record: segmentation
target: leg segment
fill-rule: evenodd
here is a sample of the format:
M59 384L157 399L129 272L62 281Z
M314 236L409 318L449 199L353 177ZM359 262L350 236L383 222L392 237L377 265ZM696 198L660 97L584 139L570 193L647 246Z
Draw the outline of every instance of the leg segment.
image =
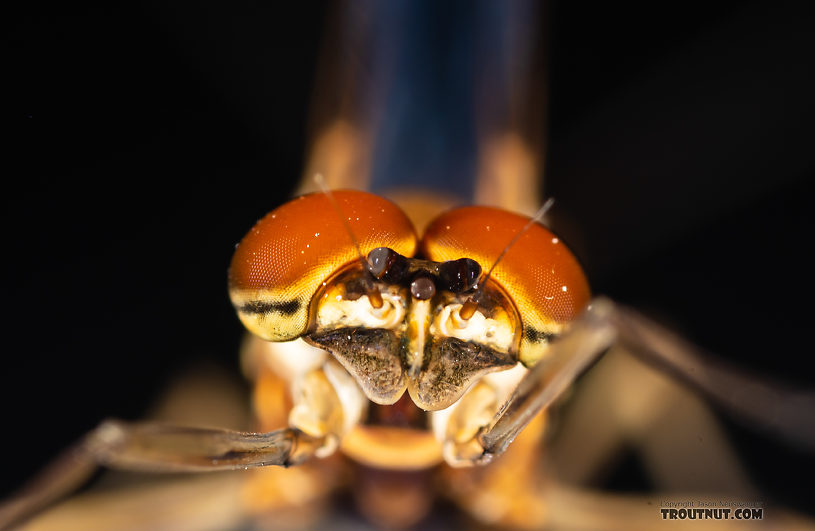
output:
M478 463L489 462L493 456L500 455L537 413L550 405L593 362L616 341L647 363L657 367L697 390L720 407L737 417L762 426L795 444L810 447L815 445L815 421L810 413L815 409L815 394L795 391L778 384L772 384L703 354L695 347L629 309L618 306L603 297L594 300L584 315L572 324L567 333L552 343L546 358L533 367L492 420L476 437L484 451Z
M248 433L225 430L183 427L166 424L149 422L128 424L117 421L107 421L91 432L78 444L60 457L42 472L20 493L0 506L0 529L4 529L28 517L86 481L98 466L155 472L181 472L227 470L268 466L287 466L297 464L309 458L321 444L320 440L308 436L297 430L284 429L266 433Z

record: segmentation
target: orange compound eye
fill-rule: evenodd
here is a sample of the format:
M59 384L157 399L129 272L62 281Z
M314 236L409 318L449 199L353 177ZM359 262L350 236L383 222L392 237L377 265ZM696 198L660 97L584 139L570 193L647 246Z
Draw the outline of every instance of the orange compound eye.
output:
M523 330L519 348L519 359L526 365L534 364L544 354L549 337L560 332L566 324L577 316L588 305L590 294L588 284L582 269L571 252L556 236L538 223L532 225L508 251L492 272L490 282L495 281L515 303L522 322ZM444 261L466 257L477 261L486 273L506 247L528 222L529 218L499 209L488 207L465 207L447 211L430 223L421 241L421 251L429 260Z
M306 333L309 325L311 299L332 274L360 257L338 212L326 194L316 193L294 199L268 214L254 226L237 247L230 266L229 277L230 296L241 320L248 329L266 340L275 341L292 340ZM335 191L333 196L365 255L376 247L388 247L405 256L412 256L416 251L417 239L412 225L404 213L393 203L376 195L357 191Z

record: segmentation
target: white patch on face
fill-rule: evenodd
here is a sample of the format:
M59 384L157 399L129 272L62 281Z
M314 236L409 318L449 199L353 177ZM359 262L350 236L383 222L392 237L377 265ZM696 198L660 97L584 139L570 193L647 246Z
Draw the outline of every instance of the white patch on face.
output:
M430 412L430 426L435 438L441 444L445 444L447 429L450 417L460 403L460 400L444 409Z
M458 315L463 305L459 304L449 304L437 313L430 330L432 335L440 334L445 337L453 337L465 341L470 341L504 351L508 351L514 343L514 330L509 322L485 317L480 311L476 311L470 319L464 320Z
M324 371L327 378L334 388L342 405L344 422L343 427L343 434L347 433L360 422L369 402L355 380L337 361L331 359L324 365Z
M263 362L278 375L289 381L320 367L324 364L328 354L323 350L312 346L301 339L287 342L264 342Z
M382 293L383 304L381 308L373 308L367 295L362 296L356 300L346 300L339 297L333 300L328 297L319 307L317 317L317 323L319 327L341 328L350 327L363 327L371 329L395 329L403 323L405 316L405 309L399 296L388 293Z
M491 373L484 375L480 381L488 385L495 391L495 409L489 413L493 416L516 388L528 371L522 364L518 363L515 367L507 370ZM446 409L430 412L430 425L434 435L440 444L444 444L448 435L448 425L451 417L455 410L466 401L466 398L475 385L457 401Z
M430 316L431 304L430 300L421 300L413 299L411 307L411 311L409 317L410 322L408 326L415 334L410 334L408 339L409 345L407 352L407 363L410 368L409 373L416 374L423 364L425 345L428 339L426 335L426 326Z
M484 375L483 380L497 390L496 391L497 399L501 404L508 399L510 395L516 388L528 371L520 362L512 368L507 370L491 373Z

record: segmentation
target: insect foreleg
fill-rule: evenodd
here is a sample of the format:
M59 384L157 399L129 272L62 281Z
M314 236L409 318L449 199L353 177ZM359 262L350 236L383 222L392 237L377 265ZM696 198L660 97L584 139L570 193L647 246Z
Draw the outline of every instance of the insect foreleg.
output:
M255 433L216 429L186 427L160 423L146 422L129 424L116 421L107 421L91 433L83 444L93 460L106 467L156 472L180 472L226 470L267 466L288 466L297 464L311 457L319 440L293 429L288 428L265 433Z
M535 365L520 382L515 390L498 411L490 423L476 436L484 451L480 460L487 463L495 456L500 455L531 420L568 389L575 379L615 341L615 329L605 317L604 305L593 304L580 319L572 323L567 333L549 345L546 357Z
M125 423L118 421L106 421L98 427L44 470L19 494L0 506L0 530L31 516L52 502L82 485L98 466L136 471L163 472L184 472L230 470L268 466L288 466L298 464L313 456L316 450L322 446L322 441L291 428L264 433L250 433L216 429L184 427L155 422Z
M603 304L610 307L607 317L617 332L617 342L643 361L670 375L675 379L697 390L706 398L735 417L749 424L780 436L790 443L803 448L815 448L815 418L812 414L815 409L815 392L795 389L787 385L748 373L744 369L722 361L696 347L677 335L652 322L631 309L603 300Z
M478 462L488 462L495 456L501 454L533 417L559 397L582 372L614 343L620 344L644 361L659 368L684 383L699 390L704 396L737 417L779 434L792 443L804 446L815 446L815 423L810 414L815 408L815 394L795 391L780 384L771 383L703 354L697 348L633 311L598 297L579 319L573 322L565 334L550 344L545 358L531 369L491 421L476 437L484 451Z

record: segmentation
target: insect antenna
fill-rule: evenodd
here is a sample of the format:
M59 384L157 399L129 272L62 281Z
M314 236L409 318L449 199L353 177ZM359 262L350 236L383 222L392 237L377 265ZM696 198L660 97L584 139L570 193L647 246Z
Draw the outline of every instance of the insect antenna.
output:
M373 308L380 309L383 305L383 300L381 294L377 288L373 286L373 280L374 276L370 269L370 264L363 254L361 248L348 220L332 193L326 184L323 175L317 172L314 176L314 180L322 192L326 195L343 224L357 251L358 256L363 268L366 273L366 293Z
M483 293L484 288L494 269L507 253L511 247L515 245L523 234L535 223L542 220L543 216L550 210L554 203L554 198L548 198L535 214L517 234L513 238L501 252L482 279L478 283L477 291L463 304L458 316L466 321L473 316L478 306L478 303Z

